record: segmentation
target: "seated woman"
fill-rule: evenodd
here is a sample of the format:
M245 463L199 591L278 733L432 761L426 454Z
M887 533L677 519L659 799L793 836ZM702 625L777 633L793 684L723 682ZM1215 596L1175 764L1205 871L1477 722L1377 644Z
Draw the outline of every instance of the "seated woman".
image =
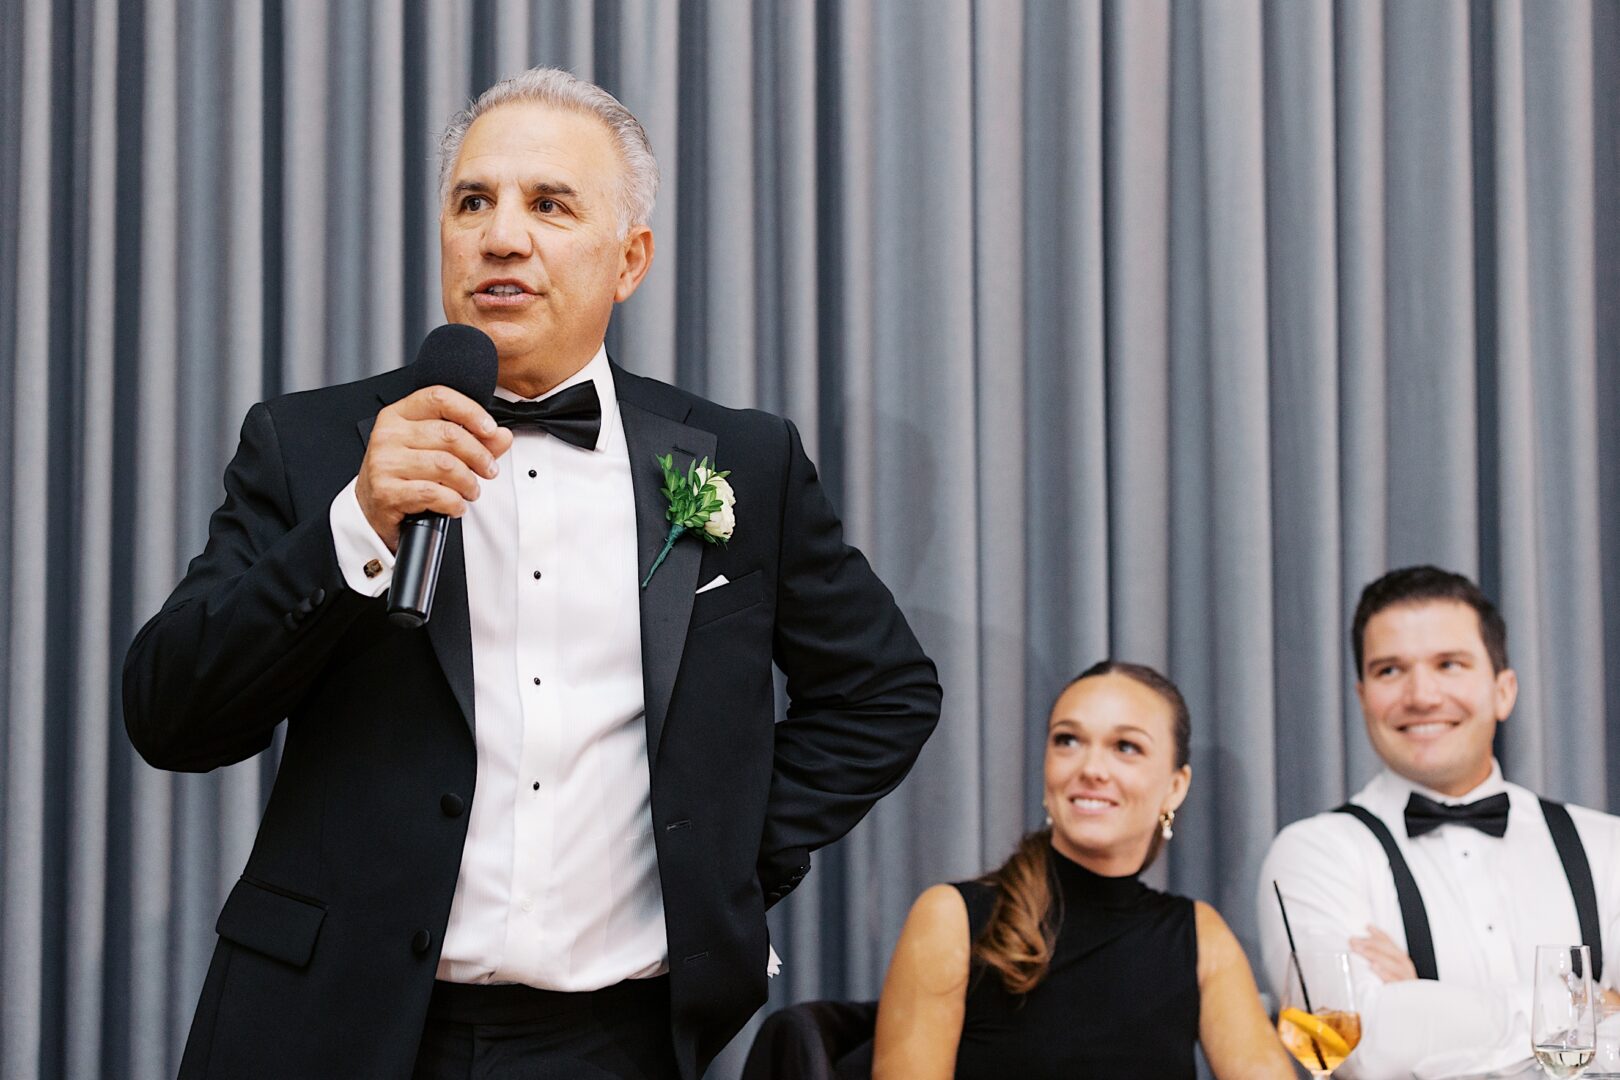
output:
M931 887L915 903L896 946L878 1008L873 1080L1142 1076L1193 1080L1195 1039L1222 1080L1296 1076L1264 1013L1244 951L1217 912L1207 904L1155 891L1136 879L1172 834L1171 823L1190 786L1188 709L1176 687L1151 668L1106 660L1086 670L1062 691L1050 713L1044 760L1044 801L1050 827L1027 835L1006 864L978 881Z

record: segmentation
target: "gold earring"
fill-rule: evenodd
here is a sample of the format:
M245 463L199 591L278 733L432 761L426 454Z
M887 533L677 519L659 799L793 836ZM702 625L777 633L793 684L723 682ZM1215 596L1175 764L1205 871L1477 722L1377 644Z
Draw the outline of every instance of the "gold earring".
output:
M1174 837L1173 824L1176 813L1172 810L1167 810L1162 812L1159 819L1160 823L1160 832L1161 836L1164 841L1169 841Z

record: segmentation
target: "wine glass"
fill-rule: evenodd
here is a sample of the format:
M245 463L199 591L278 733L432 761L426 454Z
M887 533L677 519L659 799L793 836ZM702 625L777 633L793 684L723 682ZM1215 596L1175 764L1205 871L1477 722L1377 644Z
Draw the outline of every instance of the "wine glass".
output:
M1533 1051L1542 1068L1549 1076L1563 1080L1579 1075L1591 1062L1595 1054L1596 1004L1590 973L1590 953L1587 945L1543 945L1536 947L1531 1038Z
M1290 956L1278 1020L1278 1032L1284 1044L1305 1069L1318 1079L1329 1076L1355 1048L1361 1038L1361 1021L1356 1001L1354 980L1348 954L1343 952L1300 951Z

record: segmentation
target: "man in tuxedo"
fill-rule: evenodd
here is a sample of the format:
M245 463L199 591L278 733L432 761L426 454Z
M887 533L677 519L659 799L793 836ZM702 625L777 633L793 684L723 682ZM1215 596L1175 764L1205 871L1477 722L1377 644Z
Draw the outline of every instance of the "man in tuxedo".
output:
M159 768L205 771L259 753L286 717L284 757L251 855L217 922L219 938L180 1069L183 1078L695 1077L766 998L767 910L809 871L809 852L840 837L904 777L939 716L937 676L888 592L842 532L792 423L763 413L730 410L612 365L602 347L613 306L631 296L652 263L656 166L642 128L613 96L564 72L538 68L499 83L453 121L443 141L441 235L444 312L494 339L500 366L496 402L473 401L441 385L417 390L411 370L264 402L250 409L205 550L131 647L125 669L125 722L137 750ZM384 609L403 518L427 510L452 517L432 619L422 631L394 627ZM729 469L728 544L685 535L647 578L668 530L660 456ZM788 713L777 723L772 662L786 675Z
M1351 952L1362 1024L1362 1042L1335 1075L1365 1079L1540 1075L1531 1055L1529 1012L1535 945L1586 942L1603 985L1614 987L1620 955L1620 819L1590 809L1553 803L1505 780L1493 754L1493 734L1513 711L1518 683L1508 661L1507 628L1495 605L1468 578L1428 565L1393 570L1364 589L1350 631L1359 698L1371 744L1386 767L1346 805L1290 825L1276 838L1263 864L1257 899L1264 967L1277 994L1283 994L1291 948ZM1272 885L1275 881L1286 901L1292 943Z

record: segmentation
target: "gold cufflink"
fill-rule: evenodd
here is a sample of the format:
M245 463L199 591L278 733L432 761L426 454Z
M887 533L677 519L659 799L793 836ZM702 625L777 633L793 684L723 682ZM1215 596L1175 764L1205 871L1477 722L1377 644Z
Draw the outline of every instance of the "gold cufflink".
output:
M363 571L367 579L374 578L383 572L383 567L380 560L373 558L364 564Z

